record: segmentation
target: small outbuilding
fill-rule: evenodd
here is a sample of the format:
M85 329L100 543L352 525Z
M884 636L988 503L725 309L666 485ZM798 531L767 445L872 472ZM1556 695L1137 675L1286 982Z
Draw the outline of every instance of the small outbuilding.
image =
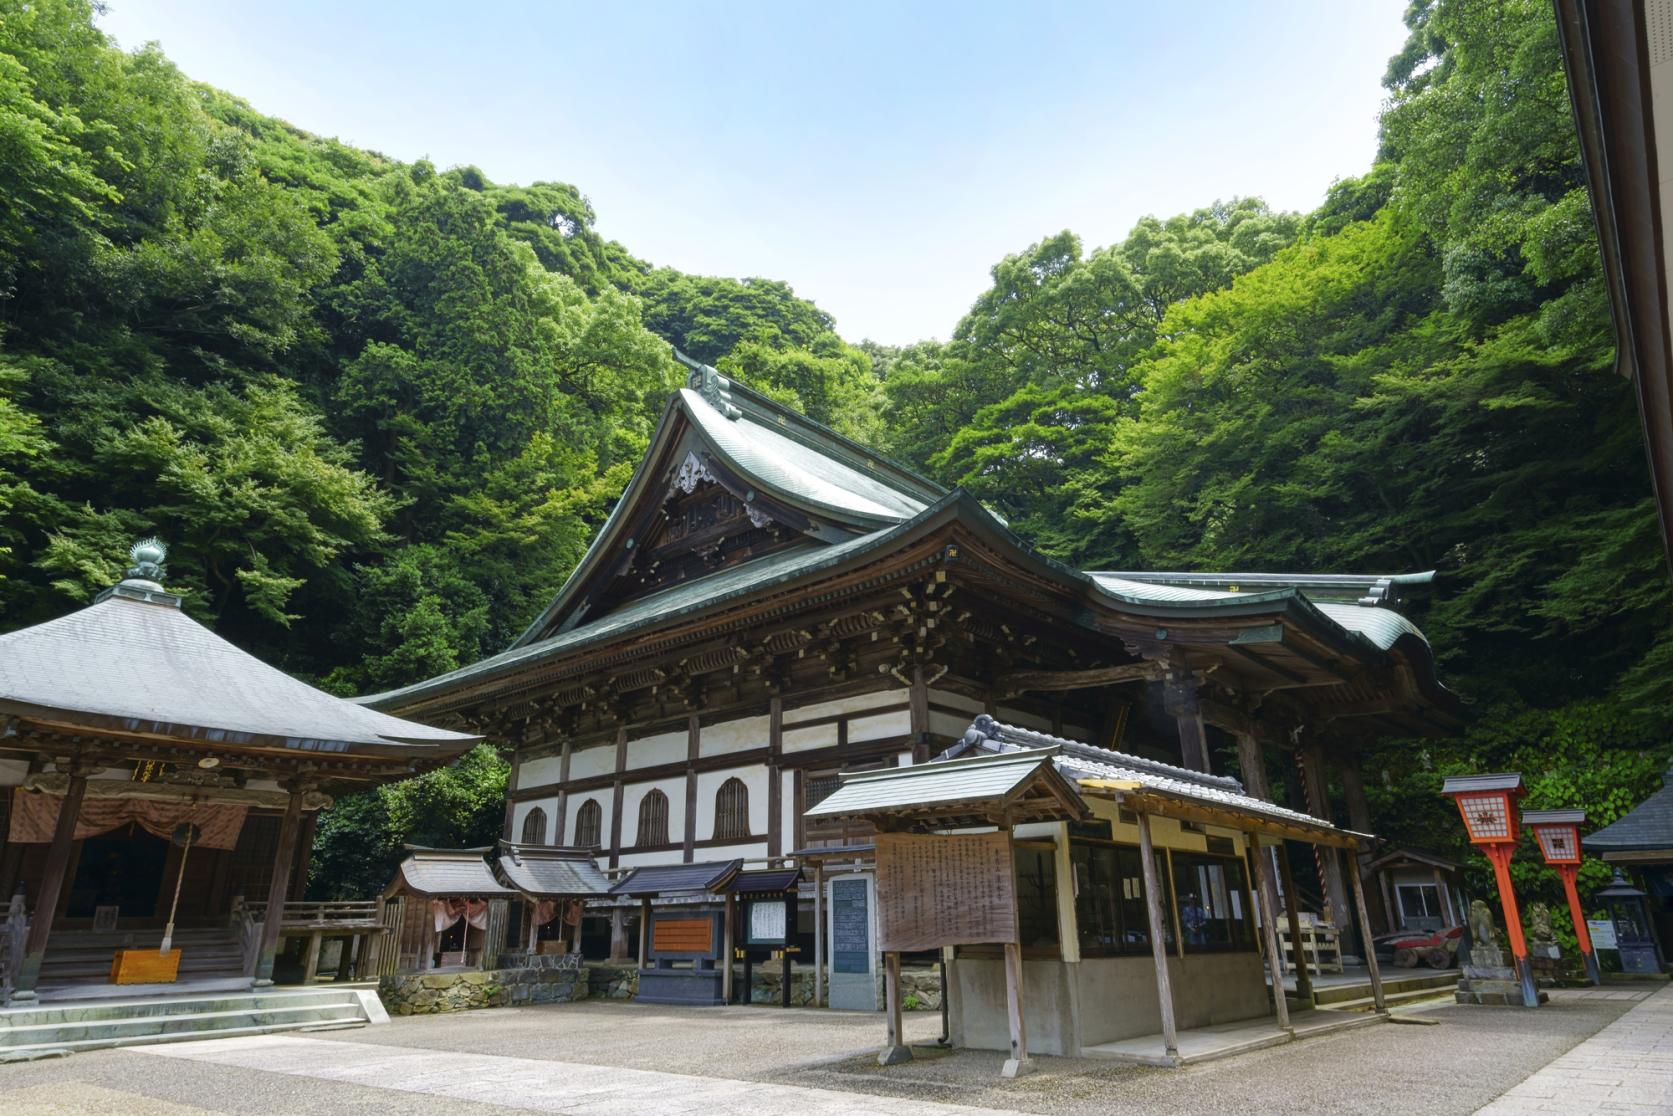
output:
M574 847L523 845L502 841L495 867L500 879L528 900L526 946L529 953L580 953L583 917L587 900L607 896L611 885L597 865L590 849Z
M1582 849L1636 879L1643 891L1642 906L1651 924L1647 929L1652 933L1661 958L1673 957L1673 765L1663 776L1663 786L1632 810L1612 823L1582 838Z
M506 939L509 904L518 892L499 883L483 858L490 847L448 850L406 845L409 854L382 895L384 920L388 929L379 966L380 975L441 970L494 969Z

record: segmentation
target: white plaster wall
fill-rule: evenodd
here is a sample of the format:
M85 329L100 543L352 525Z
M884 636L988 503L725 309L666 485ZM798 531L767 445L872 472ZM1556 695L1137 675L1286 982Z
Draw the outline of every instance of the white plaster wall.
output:
M783 846L780 852L786 854L792 851L796 837L796 813L795 772L783 770L780 774L781 782L781 839Z
M929 728L932 733L957 739L961 737L970 727L975 715L960 715L945 713L931 708L929 715Z
M615 765L615 747L613 743L607 743L572 752L570 770L570 779L575 780L613 772Z
M520 842L523 838L523 827L528 814L537 808L543 809L545 816L545 827L540 839L541 843L562 843L554 841L554 830L558 799L555 794L552 798L521 803L515 806L512 820L511 839ZM566 817L566 825L572 824Z
M1038 731L1050 732L1052 725L1050 718L1032 715L1024 711L1008 707L997 706L995 715L996 719L1004 724L1028 728Z
M762 861L766 859L768 847L765 838L757 841L695 850L694 858L699 862L723 861L741 857L747 861Z
M901 704L907 700L907 691L899 688L882 690L835 700L788 708L784 712L784 724L788 724L840 714L859 712L869 709Z
M748 789L750 836L765 838L768 828L768 810L769 784L767 769L763 764L721 771L699 773L696 804L697 822L696 836L699 841L713 839L714 833L716 795L720 787L730 778L737 777L745 783Z
M985 711L985 703L956 692L931 688L929 692L929 701L932 706L942 706L951 709L967 711L970 715L965 724L976 715Z
M770 716L758 716L702 727L700 731L700 755L728 754L767 746L770 741Z
M677 848L653 853L635 853L624 851L619 858L619 867L631 868L658 865L683 864L683 851Z
M637 835L639 806L644 796L652 789L661 790L669 800L668 823L668 837L670 842L678 844L683 840L685 808L685 780L683 776L643 782L625 784L623 802L623 823L621 829L621 850L633 848Z
M28 760L7 760L0 760L0 786L20 786L28 773Z
M610 787L599 790L570 795L565 822L566 831L560 844L574 844L581 807L586 801L595 801L599 803L601 811L600 846L607 850L610 842L613 791Z
M838 726L834 723L795 729L786 727L781 733L781 751L788 753L834 746L838 741Z
M517 773L517 786L524 789L555 784L559 781L561 770L561 756L551 756L520 762Z
M909 710L856 718L849 721L847 737L850 743L854 743L906 735L911 732L911 718Z
M627 766L629 770L673 763L683 762L688 758L689 744L689 732L683 729L676 732L665 733L637 739L630 739L627 746Z

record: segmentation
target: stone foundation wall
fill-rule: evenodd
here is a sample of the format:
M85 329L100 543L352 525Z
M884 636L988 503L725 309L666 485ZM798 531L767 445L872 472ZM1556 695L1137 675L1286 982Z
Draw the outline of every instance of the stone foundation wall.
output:
M570 1002L583 999L634 1000L637 991L638 971L634 965L587 964L578 970L553 968L554 958L529 957L516 967L484 971L404 974L382 977L377 992L390 1014L404 1015L442 1013L514 1005ZM940 1011L941 1004L939 973L934 970L907 970L900 975L904 1011ZM753 970L750 1003L774 1006L782 1002L782 970L776 967ZM813 999L813 971L809 968L795 967L791 975L791 1006L809 1006ZM879 984L879 1003L884 994ZM742 977L741 965L735 972Z

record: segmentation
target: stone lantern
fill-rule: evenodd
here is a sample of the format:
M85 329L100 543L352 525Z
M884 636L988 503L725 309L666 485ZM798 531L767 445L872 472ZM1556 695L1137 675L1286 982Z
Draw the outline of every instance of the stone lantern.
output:
M1596 897L1605 903L1614 929L1623 973L1662 973L1662 958L1645 892L1632 886L1617 868L1611 885L1598 892Z

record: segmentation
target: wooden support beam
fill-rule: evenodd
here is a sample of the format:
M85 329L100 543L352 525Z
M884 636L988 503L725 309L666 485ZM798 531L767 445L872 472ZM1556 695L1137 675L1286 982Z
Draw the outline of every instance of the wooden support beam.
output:
M1277 1021L1281 1028L1289 1030L1290 1024L1282 961L1277 930L1278 911L1276 889L1273 883L1268 849L1261 846L1257 834L1247 834L1252 846L1252 860L1261 907L1261 926Z
M85 795L90 770L78 767L71 769L66 793L61 802L33 914L27 926L23 960L13 982L13 998L19 1000L32 1000L59 903L72 867L70 862L76 824Z
M1001 1076L1007 1078L1014 1078L1032 1072L1033 1066L1028 1053L1024 1007L1024 977L1020 943L1008 942L1003 946L1006 978L1007 1012L1010 1058L1002 1065Z
M1032 670L1012 672L1001 676L995 683L996 694L1001 698L1016 696L1026 692L1062 692L1130 682L1155 680L1162 677L1162 668L1151 661L1115 666L1073 671Z
M651 906L651 900L646 898L641 900L641 920L639 932L638 968L643 969L647 966L650 936Z
M1372 943L1372 934L1368 910L1365 901L1357 857L1347 856L1353 898L1357 909L1360 931L1365 943L1364 955L1369 975L1375 1009L1380 1014L1389 1014L1381 979L1379 966Z
M912 1060L913 1055L909 1047L903 1042L902 1009L900 987L900 957L898 952L891 951L884 954L885 968L885 994L886 1044L878 1059L878 1065L885 1066L897 1064Z
M815 893L814 904L815 916L814 939L814 994L813 1007L824 1007L825 966L825 940L824 929L825 913L823 860L814 864L814 883Z
M1155 855L1148 815L1142 812L1137 815L1140 840L1141 862L1149 930L1155 968L1165 1054L1178 1063L1178 1045L1161 903L1161 886L1155 863Z
M723 909L722 991L724 1004L730 1004L733 999L735 935L734 923L736 904L736 896L729 893L725 898Z
M290 793L281 823L258 951L255 976L257 985L270 985L279 942L284 905L288 895L291 871L296 858L302 806L305 794L311 787L302 783L293 783L287 788Z
M1296 953L1295 962L1298 998L1306 1005L1313 1005L1312 977L1301 945L1302 939L1298 901L1299 897L1295 887L1292 871L1285 846L1279 845L1276 850L1279 867L1279 875L1283 890L1290 940Z

